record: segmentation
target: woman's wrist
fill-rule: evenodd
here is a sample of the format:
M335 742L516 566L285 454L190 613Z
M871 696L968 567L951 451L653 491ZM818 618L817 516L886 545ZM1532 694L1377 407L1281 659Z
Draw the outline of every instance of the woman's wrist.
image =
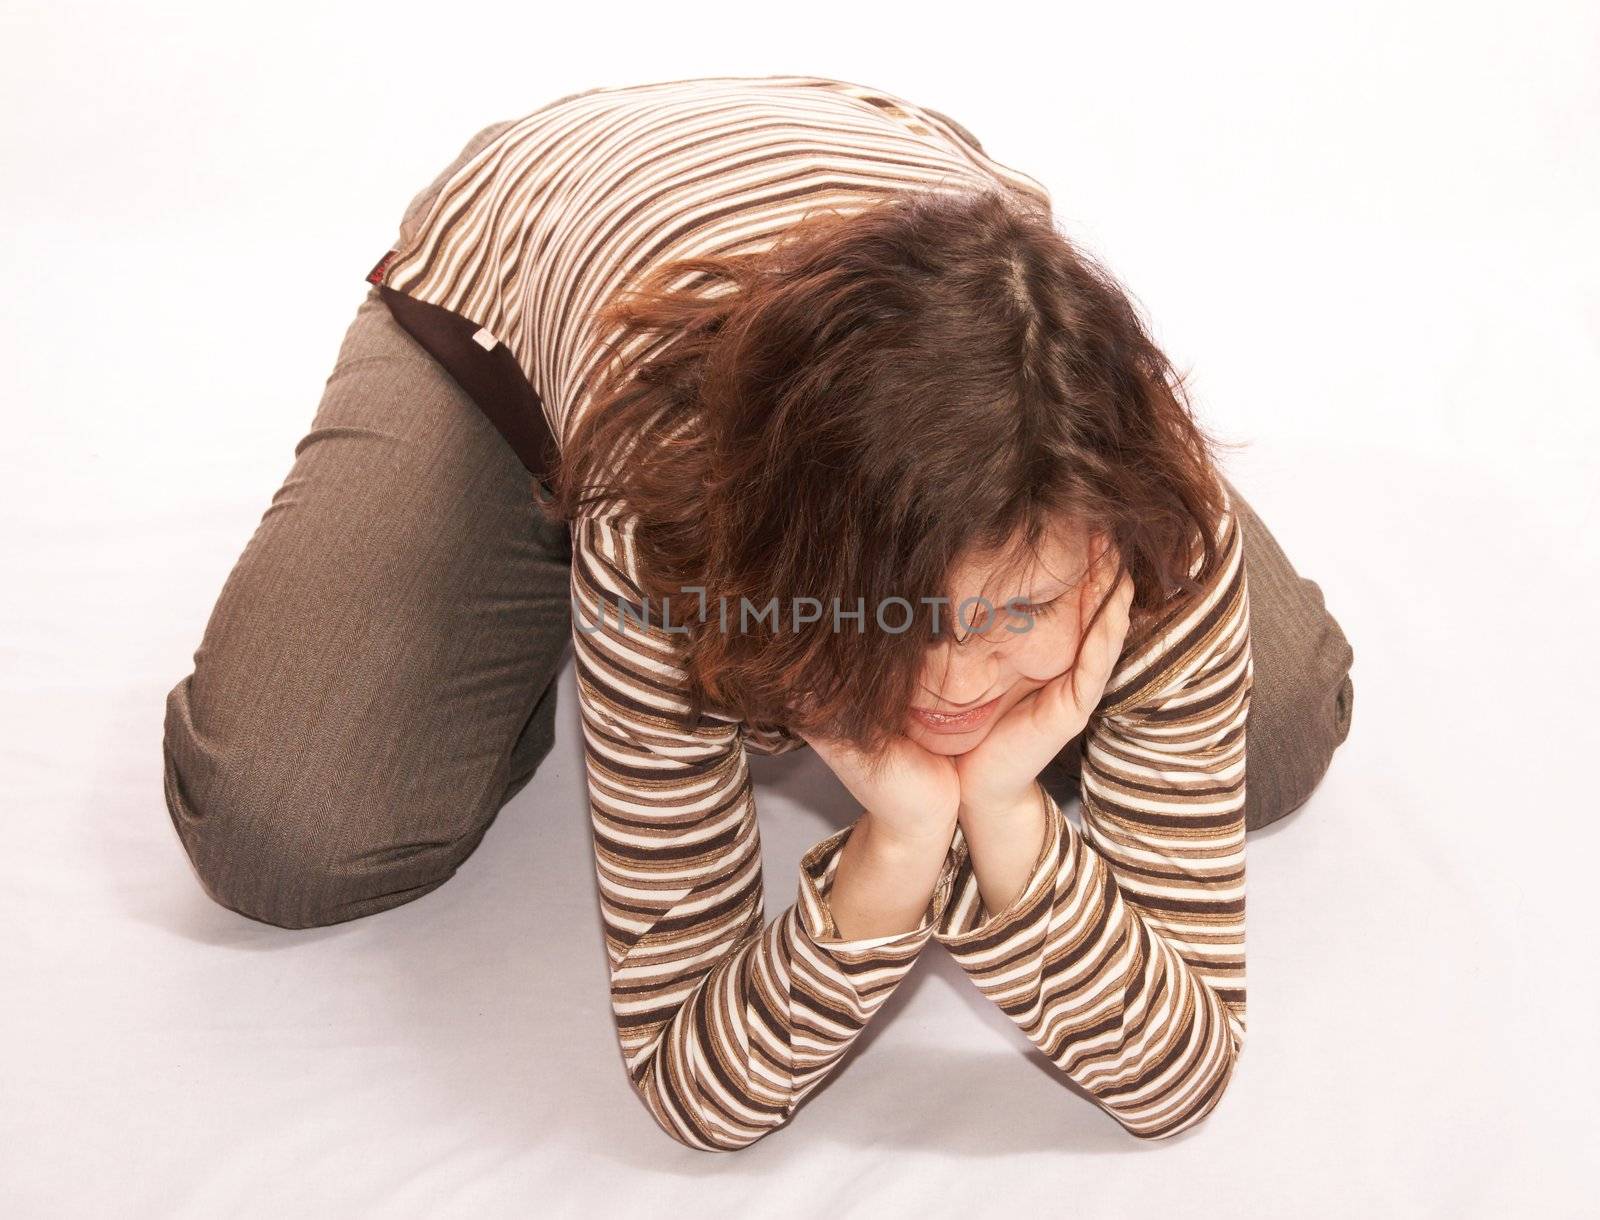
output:
M1021 797L986 804L980 809L963 803L960 822L985 910L990 917L1009 909L1021 894L1037 866L1048 837L1048 809L1042 787L1036 779Z
M947 858L954 833L954 822L941 830L937 824L924 832L887 831L867 810L858 819L844 845L829 900L834 924L842 939L905 933L917 928L922 921Z
M971 835L971 828L994 825L1027 825L1037 820L1040 808L1039 781L1036 779L1025 787L1013 793L989 794L974 798L964 797L958 809L957 819L965 834Z
M938 853L941 858L948 850L957 823L954 815L928 817L913 828L879 818L864 808L853 835L861 835L865 846L878 855L903 859L923 859L932 853Z

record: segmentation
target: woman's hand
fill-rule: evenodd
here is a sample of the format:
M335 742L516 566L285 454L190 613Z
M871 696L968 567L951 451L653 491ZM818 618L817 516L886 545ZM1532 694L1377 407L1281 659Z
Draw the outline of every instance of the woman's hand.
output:
M954 759L934 754L903 735L894 735L881 753L870 757L844 740L801 734L833 771L869 815L873 835L882 841L909 844L941 839L947 846L953 833L961 795Z
M927 751L903 735L895 735L880 754L869 756L845 741L802 734L865 809L841 848L830 895L826 899L835 929L845 940L906 933L916 929L925 917L955 832L960 793L953 760Z
M1131 576L1124 574L1111 594L1098 621L1084 634L1072 667L1012 707L977 747L955 759L960 787L959 819L965 827L970 819L1032 807L1038 802L1032 790L1037 777L1066 744L1084 729L1100 700L1126 640L1134 588ZM1085 582L1080 594L1080 621L1089 621L1117 564L1114 554L1107 552L1100 562L1101 574Z

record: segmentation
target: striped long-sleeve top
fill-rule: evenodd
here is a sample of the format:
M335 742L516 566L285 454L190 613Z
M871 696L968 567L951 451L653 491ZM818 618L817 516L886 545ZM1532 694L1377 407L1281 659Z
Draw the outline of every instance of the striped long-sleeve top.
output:
M690 721L677 633L616 613L620 602L647 603L628 513L611 507L573 522L571 584L574 645L595 859L616 1029L630 1082L664 1131L698 1149L740 1149L779 1127L829 1074L912 967L929 940L937 940L1031 1041L1131 1134L1156 1139L1189 1128L1217 1105L1244 1035L1245 724L1251 684L1248 600L1239 529L1229 505L1219 538L1224 562L1203 592L1174 606L1118 662L1084 739L1081 830L1043 790L1048 829L1030 879L1006 911L986 912L959 828L920 926L902 934L845 940L830 917L829 891L850 826L819 841L801 859L794 901L769 918L748 757L803 747L787 730L710 715ZM850 209L888 190L1001 184L1050 202L1040 183L991 159L971 134L937 111L868 87L815 76L715 77L587 91L510 123L458 168L367 278L455 320L473 343L432 348L517 445L516 410L542 410L559 444L583 410L604 341L587 322L612 291L662 260L757 251L812 208ZM484 353L484 365L462 367L463 351Z

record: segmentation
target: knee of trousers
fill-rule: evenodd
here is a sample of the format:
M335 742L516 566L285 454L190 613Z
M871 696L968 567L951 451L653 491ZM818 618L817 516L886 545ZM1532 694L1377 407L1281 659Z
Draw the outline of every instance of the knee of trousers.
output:
M1255 829L1280 819L1304 805L1326 775L1336 751L1349 735L1353 717L1354 687L1351 671L1353 651L1337 621L1323 610L1318 631L1301 635L1295 645L1273 639L1271 630L1253 636L1267 635L1266 647L1254 646L1255 677L1246 727L1247 764L1245 813L1247 829Z
M474 845L454 841L396 844L382 830L394 824L393 810L361 806L361 799L303 783L303 750L294 742L277 743L261 738L235 743L214 730L227 716L195 715L193 674L178 683L167 696L163 744L164 793L171 821L206 894L223 907L260 922L294 930L340 923L414 899L444 883ZM373 803L388 799L373 793Z

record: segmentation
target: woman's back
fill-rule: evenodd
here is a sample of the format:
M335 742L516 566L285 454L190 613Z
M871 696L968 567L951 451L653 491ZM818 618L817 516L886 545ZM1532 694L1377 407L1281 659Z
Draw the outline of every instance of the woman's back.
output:
M386 287L461 315L480 328L479 345L505 344L542 404L556 438L564 438L585 409L604 338L587 325L600 305L622 286L663 263L683 258L758 252L809 211L857 209L896 189L1003 185L1050 202L1039 182L988 157L970 133L939 112L866 86L808 75L698 78L586 91L552 103L508 124L442 184L430 204L403 227L398 244L379 266Z

